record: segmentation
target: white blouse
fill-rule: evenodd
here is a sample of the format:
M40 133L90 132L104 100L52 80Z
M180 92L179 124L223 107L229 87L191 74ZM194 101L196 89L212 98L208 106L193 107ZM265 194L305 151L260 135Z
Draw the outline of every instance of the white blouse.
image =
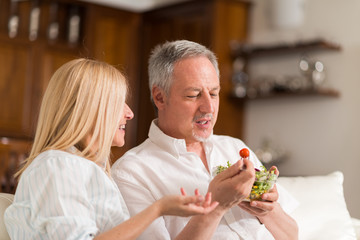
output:
M103 169L93 162L89 160L67 152L56 150L50 150L39 154L23 173L20 179L15 195L13 204L9 206L4 215L5 224L11 239L93 239L97 234L109 230L129 218L129 214L122 197L116 185L110 177L106 175Z

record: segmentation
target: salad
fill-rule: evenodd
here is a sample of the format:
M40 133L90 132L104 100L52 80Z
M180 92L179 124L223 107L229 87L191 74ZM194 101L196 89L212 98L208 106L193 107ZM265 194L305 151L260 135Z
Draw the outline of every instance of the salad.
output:
M255 180L250 193L249 197L244 200L248 200L246 201L255 200L261 200L261 195L271 190L275 183L277 179L277 175L275 174L275 170L272 170L268 171L263 165L259 168L261 169L255 168ZM218 174L225 170L231 166L231 164L228 160L226 166L217 166L216 170L216 174ZM249 150L245 148L239 151L241 158L245 158L249 157Z
M271 190L275 183L277 179L277 175L275 174L275 170L268 171L264 166L261 166L261 169L259 169L255 168L255 180L251 190L250 195L247 199L248 200L261 200L261 195Z

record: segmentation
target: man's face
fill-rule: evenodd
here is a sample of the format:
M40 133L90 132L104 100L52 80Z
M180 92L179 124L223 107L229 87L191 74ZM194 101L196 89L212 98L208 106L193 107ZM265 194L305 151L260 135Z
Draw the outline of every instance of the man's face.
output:
M187 144L202 141L210 136L216 121L219 107L219 96L220 86L218 77L215 68L206 57L191 57L177 62L174 67L173 78L173 82L168 96L164 96L164 102L159 109L159 125L160 129L170 136L180 139L185 139Z

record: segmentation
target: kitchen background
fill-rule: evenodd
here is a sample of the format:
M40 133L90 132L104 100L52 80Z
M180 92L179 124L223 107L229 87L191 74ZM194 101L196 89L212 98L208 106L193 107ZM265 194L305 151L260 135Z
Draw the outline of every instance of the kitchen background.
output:
M150 49L157 43L178 38L187 38L201 43L213 49L219 58L222 76L221 110L215 132L242 138L259 156L268 165L276 164L284 176L300 176L327 174L340 169L344 174L344 191L351 217L360 218L360 200L359 173L360 165L359 134L360 111L357 106L360 101L360 65L360 0L266 0L241 1L231 0L195 0L191 1L147 0L129 1L125 0L81 1L60 0L56 1L21 1L0 0L0 96L0 163L1 191L14 191L15 183L10 174L25 156L33 136L39 102L50 75L63 63L76 57L90 57L106 61L117 66L127 74L132 92L128 102L135 113L135 119L130 121L125 148L113 151L116 157L146 138L150 121L153 117L147 85L146 64ZM331 186L319 186L319 188L331 188ZM256 54L261 49L264 54Z

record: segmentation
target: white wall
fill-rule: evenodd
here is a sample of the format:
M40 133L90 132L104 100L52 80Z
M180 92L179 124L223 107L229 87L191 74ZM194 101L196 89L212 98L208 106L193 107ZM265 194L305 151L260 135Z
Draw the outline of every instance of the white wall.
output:
M342 47L342 52L317 52L311 56L322 61L325 65L327 77L327 84L339 90L341 94L340 98L302 97L266 100L260 100L248 102L246 110L246 119L245 140L252 149L259 147L264 137L269 137L278 145L287 149L291 155L289 159L278 166L282 175L305 175L326 174L339 169L345 174L344 186L345 196L350 213L354 217L360 218L360 105L360 0L305 0L305 19L302 26L292 30L275 30L269 26L267 7L268 0L254 0L251 19L250 41L256 43L269 43L290 42L301 39L309 39L321 37L338 42ZM277 63L268 64L254 62L258 72L264 72L276 76L281 75L286 68L288 74L298 74L298 56L279 58ZM331 186L319 186L319 188L331 188Z

